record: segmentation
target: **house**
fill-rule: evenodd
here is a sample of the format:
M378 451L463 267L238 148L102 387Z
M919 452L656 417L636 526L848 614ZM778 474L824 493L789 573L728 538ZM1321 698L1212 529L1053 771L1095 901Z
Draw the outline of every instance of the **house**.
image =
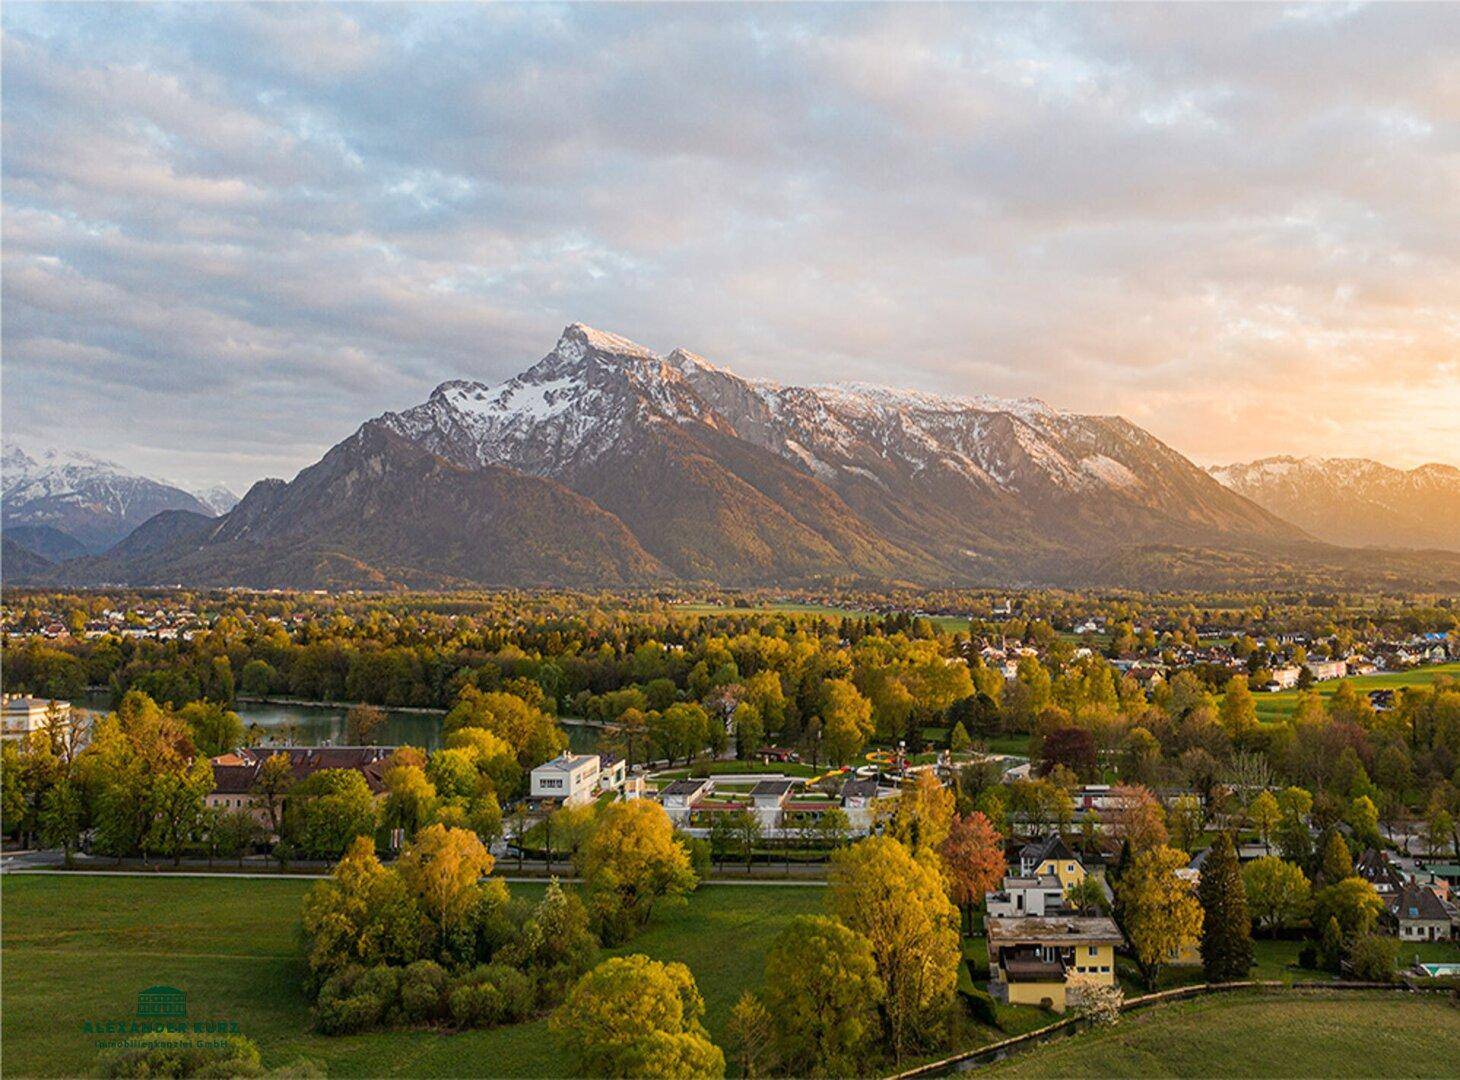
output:
M3 699L3 717L0 721L0 738L12 741L25 741L31 734L47 730L48 718L53 710L59 722L65 727L70 727L71 705L68 701L55 701L33 697L4 694Z
M659 791L660 801L672 822L680 826L687 825L696 804L713 791L713 780L706 778L677 779Z
M384 771L395 747L368 746L364 747L317 747L243 748L212 758L214 789L205 799L205 806L227 811L248 810L263 827L269 826L266 798L255 791L264 761L277 754L288 757L293 781L297 783L320 771L328 769L351 769L360 771L373 795L380 796L385 793Z
M1389 916L1396 923L1400 941L1446 941L1452 938L1451 916L1437 893L1429 887L1409 882L1393 897L1389 907Z
M1325 681L1342 678L1347 674L1347 661L1341 660L1309 660L1305 665L1316 681Z
M1354 874L1369 882L1386 902L1401 892L1407 883L1406 875L1393 864L1386 853L1370 848L1364 851L1354 862Z
M865 835L870 832L874 823L876 807L883 796L880 792L876 777L850 779L844 784L840 793L841 807L847 816L852 832Z
M1106 986L1116 985L1115 948L1123 943L1122 934L1112 919L1105 917L1024 917L989 917L985 923L990 976L989 991L997 999L1006 1003L1044 1006L1063 1013L1069 993L1083 985Z
M1011 875L1004 877L1000 889L985 894L987 916L994 917L1046 916L1064 913L1064 887L1059 878L1052 874L1023 876Z
M603 792L621 790L625 784L626 766L622 759L590 754L565 753L531 770L529 796L533 800L552 799L567 805L577 805L591 801Z
M1290 689L1296 686L1300 678L1301 670L1297 665L1287 665L1272 669L1272 677L1262 688L1267 691L1272 692Z
M1085 868L1078 855L1074 853L1059 832L1023 845L1019 853L1019 878L1036 878L1054 877L1059 883L1062 892L1069 886L1082 883L1087 876Z

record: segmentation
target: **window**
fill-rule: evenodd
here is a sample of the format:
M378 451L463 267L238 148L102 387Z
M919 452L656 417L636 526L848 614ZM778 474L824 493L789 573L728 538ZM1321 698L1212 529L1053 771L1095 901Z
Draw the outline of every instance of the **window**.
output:
M1091 957L1098 956L1099 952L1098 946L1088 946L1087 955Z

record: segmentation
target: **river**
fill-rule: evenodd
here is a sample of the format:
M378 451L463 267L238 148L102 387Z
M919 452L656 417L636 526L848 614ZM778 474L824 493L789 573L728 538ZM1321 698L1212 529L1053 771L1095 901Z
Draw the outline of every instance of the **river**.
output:
M250 701L236 703L233 709L245 723L247 744L339 745L343 743L348 706L317 706ZM413 745L431 751L441 747L443 714L385 709L386 722L372 740L382 746ZM596 747L599 733L596 728L569 720L559 721L569 736L570 748L578 752L592 752ZM94 713L111 710L110 691L89 691L73 704Z

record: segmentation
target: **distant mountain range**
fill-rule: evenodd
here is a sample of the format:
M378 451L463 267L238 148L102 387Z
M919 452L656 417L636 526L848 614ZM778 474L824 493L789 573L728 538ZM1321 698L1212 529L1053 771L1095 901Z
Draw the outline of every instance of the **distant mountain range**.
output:
M1221 483L1321 540L1342 545L1460 551L1460 468L1431 463L1405 472L1371 460L1347 458L1300 458L1281 456L1209 470Z
M1460 586L1460 558L1439 563L1396 556L1385 569L1328 545L1223 484L1150 434L1122 418L1068 414L1034 400L946 397L855 383L800 387L747 379L680 348L662 356L615 335L574 323L544 358L504 384L447 381L416 407L370 420L292 481L263 480L216 520L200 506L171 505L111 550L40 569L38 577L61 583L111 582L272 587L450 587L473 584L615 586L691 580L733 585L847 582L1108 584L1193 587L1257 579L1292 586L1295 561L1312 580L1408 582L1414 574Z
M211 517L231 509L239 499L221 484L200 492L191 492L165 481L141 476L114 462L81 452L50 449L28 452L17 445L6 445L0 457L0 526L11 543L51 563L104 552L161 511L183 510Z

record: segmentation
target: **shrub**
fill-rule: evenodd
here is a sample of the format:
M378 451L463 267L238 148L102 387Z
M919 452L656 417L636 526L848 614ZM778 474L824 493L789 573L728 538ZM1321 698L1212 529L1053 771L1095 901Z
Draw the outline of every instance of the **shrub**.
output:
M972 990L961 990L960 993L971 1017L978 1022L993 1027L998 1027L999 1023L996 1003L992 996L984 991L976 988Z
M147 1046L104 1053L97 1062L101 1076L122 1078L139 1077L179 1078L186 1077L251 1077L263 1075L258 1048L249 1039L239 1036L228 1037L224 1048L206 1048L195 1046L193 1037L185 1034L158 1033L146 1036Z
M457 979L447 995L452 1020L460 1027L483 1027L521 1021L531 1015L535 1002L535 990L531 979L522 972L502 964L488 964L477 966Z
M1319 958L1317 946L1309 943L1301 949L1298 956L1299 967L1309 970L1316 970L1319 966Z
M401 1021L408 1024L433 1023L442 1019L447 1011L446 995L449 982L448 974L439 964L429 960L419 960L407 966L401 974L399 994Z
M360 1032L379 1027L387 1016L395 1011L399 997L400 974L398 970L384 965L368 968L351 965L327 979L320 991L316 1005L316 1024L325 1034L342 1034Z
M1353 977L1359 981L1388 982L1394 978L1399 945L1398 941L1394 938L1370 934L1356 940L1350 951L1349 960Z

